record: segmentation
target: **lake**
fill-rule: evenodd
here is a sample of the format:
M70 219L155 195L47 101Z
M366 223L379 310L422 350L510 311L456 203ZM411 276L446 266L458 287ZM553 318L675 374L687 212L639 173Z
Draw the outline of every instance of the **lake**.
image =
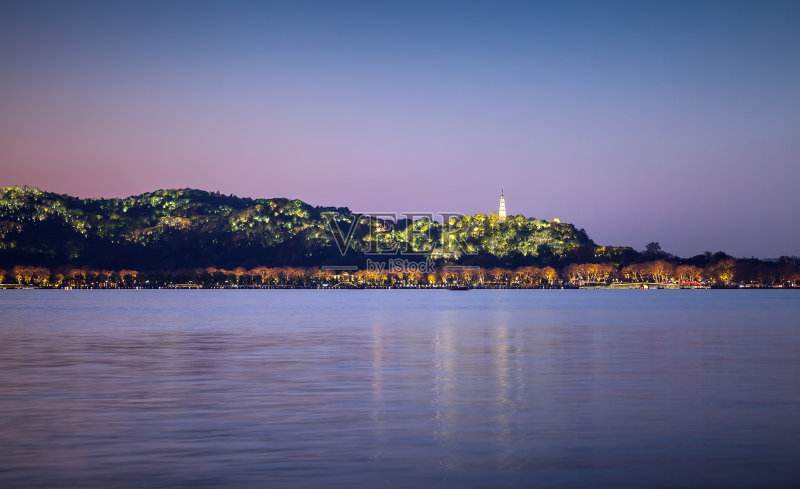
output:
M476 290L461 292L441 290L163 290L93 291L0 291L0 487L140 488L145 487L436 488L507 487L579 488L674 487L798 487L800 483L800 291Z

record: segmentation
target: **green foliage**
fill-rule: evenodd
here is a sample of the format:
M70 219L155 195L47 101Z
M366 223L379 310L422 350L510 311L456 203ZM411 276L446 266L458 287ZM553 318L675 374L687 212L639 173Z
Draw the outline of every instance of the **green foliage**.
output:
M356 218L348 209L313 207L299 200L241 198L193 189L161 190L120 199L83 199L46 192L30 187L0 187L0 264L86 265L151 269L172 269L189 266L314 265L347 261L340 254L324 215L334 216L342 230L347 231ZM350 249L358 255L377 249L397 249L430 254L439 259L453 261L476 255L488 260L536 261L546 251L547 258L564 259L585 249L594 254L594 245L585 233L571 225L512 215L502 223L493 215L477 214L460 218L452 218L445 224L427 219L396 223L386 222L370 223L363 218L358 221Z

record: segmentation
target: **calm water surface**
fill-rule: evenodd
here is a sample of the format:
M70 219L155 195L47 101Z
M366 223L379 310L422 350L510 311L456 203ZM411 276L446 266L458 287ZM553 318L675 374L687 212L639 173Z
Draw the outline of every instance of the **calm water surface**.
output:
M800 483L800 291L202 291L0 291L0 487L304 487L610 487L798 487Z

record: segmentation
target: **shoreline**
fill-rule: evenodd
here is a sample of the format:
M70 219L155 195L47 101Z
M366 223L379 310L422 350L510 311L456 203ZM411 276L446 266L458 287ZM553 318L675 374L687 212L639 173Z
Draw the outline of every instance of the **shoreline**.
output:
M0 284L0 291L39 290L58 290L69 291L92 290L434 290L457 291L480 290L634 290L643 291L666 290L800 290L800 287L768 286L753 286L719 287L704 286L692 287L668 286L639 287L635 286L597 286L541 287L509 287L497 286L455 287L441 286L419 287L410 286L406 287L374 286L199 286L178 284L174 285L126 287L92 287L88 286L76 287L71 286L63 287L22 286L14 284Z

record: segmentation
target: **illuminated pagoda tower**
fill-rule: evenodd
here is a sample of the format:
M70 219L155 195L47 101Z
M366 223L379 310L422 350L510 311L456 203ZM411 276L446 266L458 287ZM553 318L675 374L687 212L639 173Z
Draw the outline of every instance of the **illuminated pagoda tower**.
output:
M502 188L501 190L500 198L499 202L498 219L501 222L505 221L506 217L506 211L504 195Z

